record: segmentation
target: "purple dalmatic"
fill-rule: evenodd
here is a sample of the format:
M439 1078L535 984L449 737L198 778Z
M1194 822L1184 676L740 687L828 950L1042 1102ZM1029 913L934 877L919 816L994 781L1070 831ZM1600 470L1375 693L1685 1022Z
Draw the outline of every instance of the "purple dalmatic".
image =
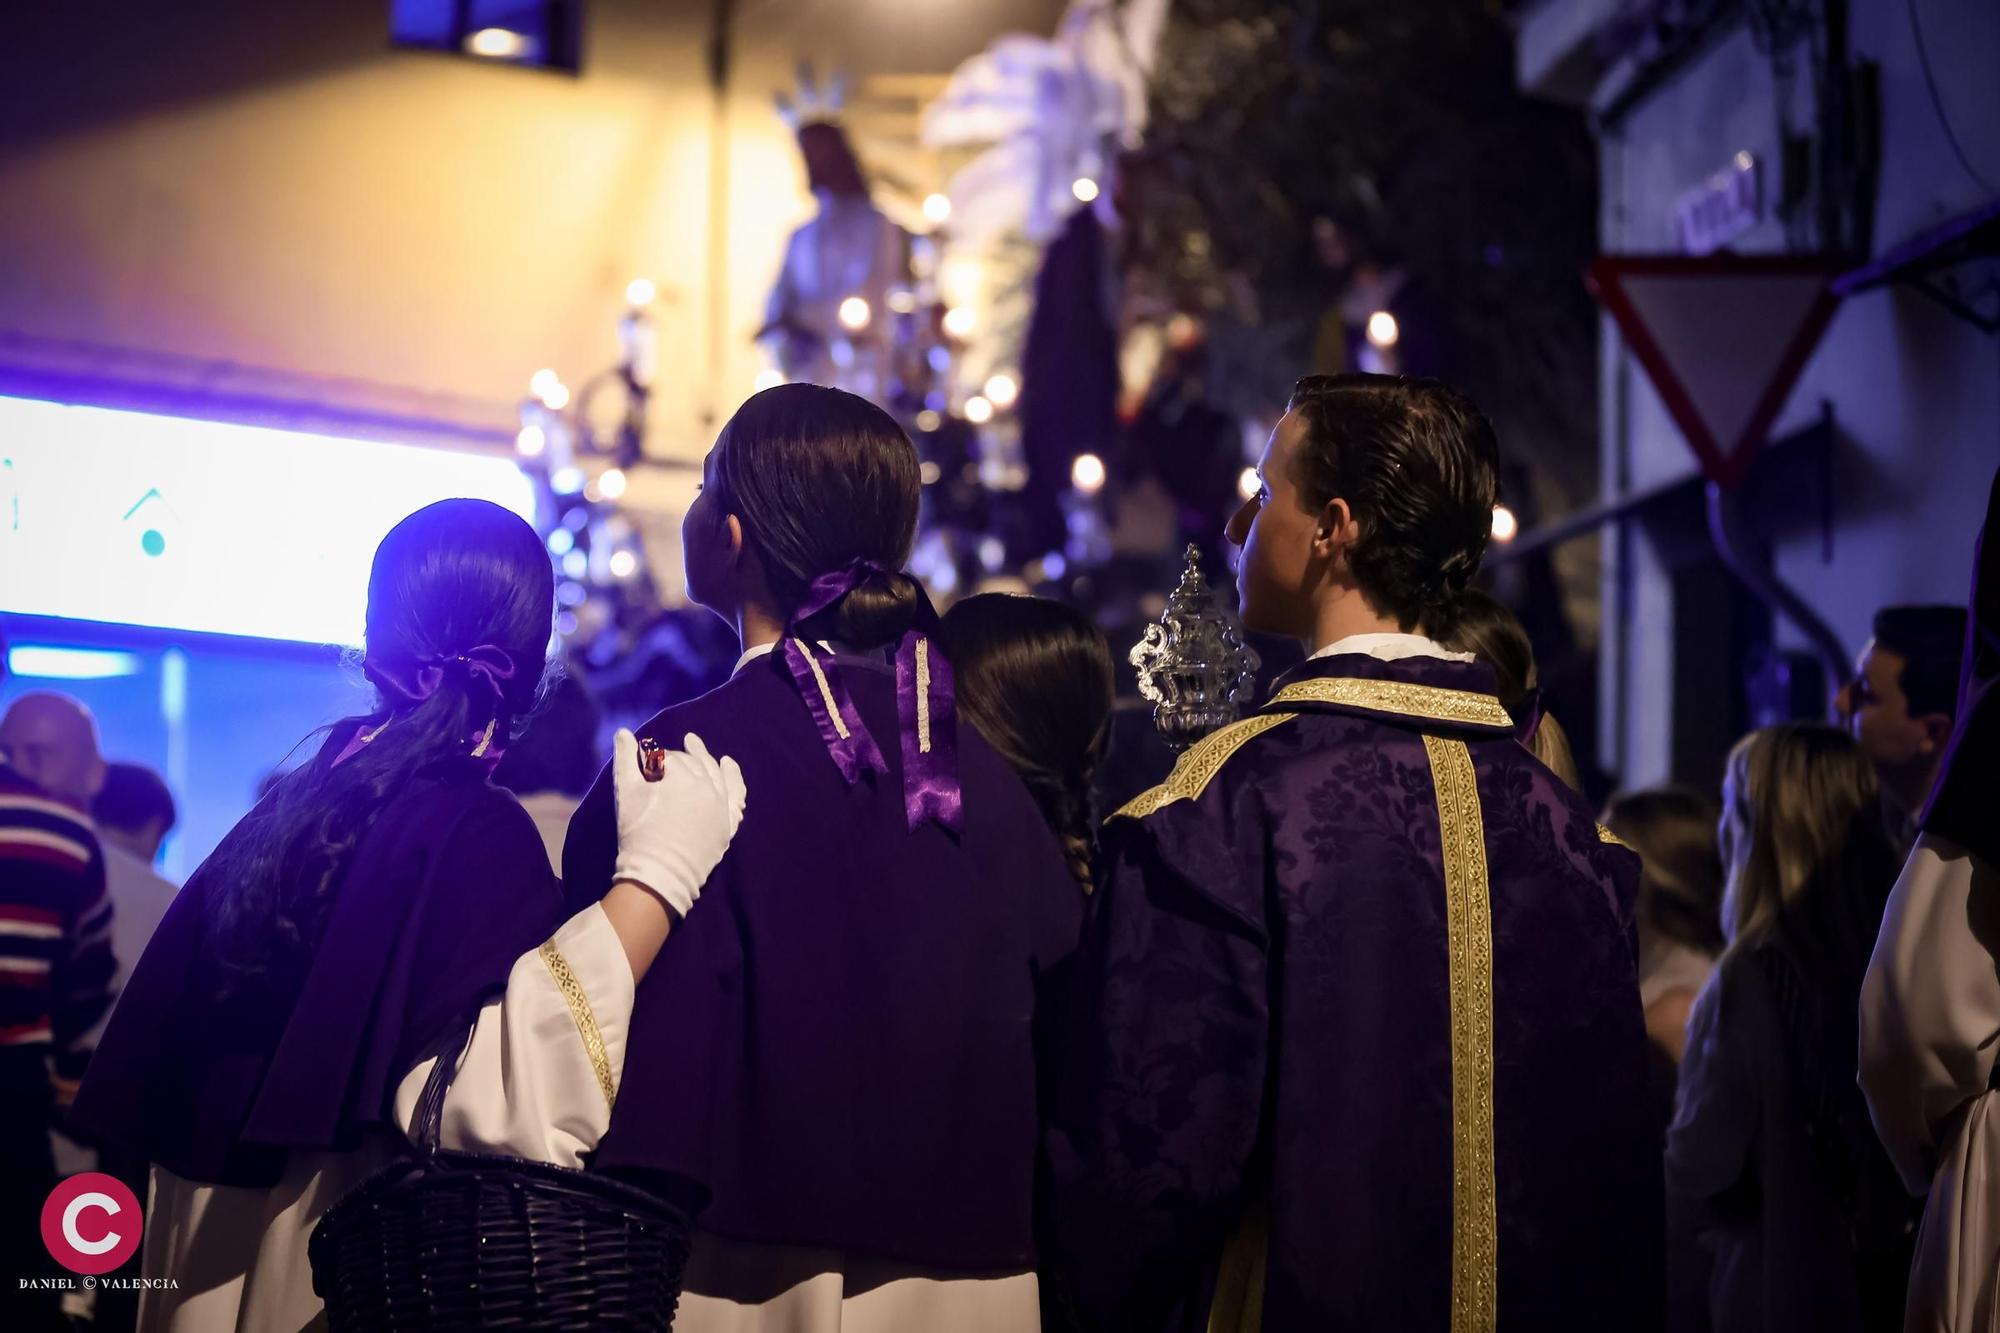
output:
M1483 664L1342 655L1310 661L1287 677L1263 710L1212 735L1185 754L1169 780L1112 817L1104 832L1107 873L1094 897L1077 966L1082 977L1050 1137L1055 1263L1078 1307L1110 1328L1400 1331L1645 1329L1657 1323L1661 1277L1661 1166L1643 1095L1646 1043L1635 972L1636 857L1601 832L1586 804L1519 745Z
M811 711L781 652L752 660L716 691L656 716L640 733L675 747L689 731L741 765L749 794L743 822L724 858L637 992L620 1097L593 1166L623 1173L667 1172L705 1184L711 1196L701 1227L739 1240L833 1248L965 1272L1018 1270L1035 1262L1031 1215L1038 1132L1036 1028L1048 972L1074 949L1084 900L1025 785L969 725L955 736L959 832L907 806L896 671L885 662L802 646L815 698L824 673L835 707ZM565 845L564 884L574 908L608 889L615 855L614 802L602 776L573 819ZM866 729L876 751L848 775L819 729L822 714Z

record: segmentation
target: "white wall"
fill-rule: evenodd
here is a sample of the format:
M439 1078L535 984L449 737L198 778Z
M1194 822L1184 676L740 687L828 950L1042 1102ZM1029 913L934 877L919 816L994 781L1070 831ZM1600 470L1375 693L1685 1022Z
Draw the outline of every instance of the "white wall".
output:
M811 212L794 144L770 106L802 55L858 75L942 73L1010 26L1047 32L1061 6L1053 0L744 0L736 6L734 91L727 114L727 254L719 341L711 333L708 241L710 100L704 50L712 5L706 0L594 0L588 10L584 75L576 78L388 48L388 0L70 0L62 4L6 5L0 27L0 335L59 342L236 363L256 373L312 378L319 393L363 409L420 402L445 418L505 431L531 371L550 364L573 382L616 361L615 325L627 280L644 273L659 282L662 376L653 423L655 448L673 457L700 457L715 421L746 395L760 362L750 340L787 231ZM863 126L862 155L880 146Z
M1811 423L1829 400L1845 443L1836 456L1834 534L1830 559L1816 534L1783 537L1774 552L1777 569L1827 620L1850 650L1859 649L1879 605L1965 599L1972 547L2000 449L2000 343L1907 290L1891 287L1845 301L1773 430L1774 438ZM1739 27L1602 133L1603 247L1606 252L1672 252L1672 202L1746 148L1766 164L1766 198L1776 198L1779 149L1775 89L1769 63ZM1660 562L1641 537L1621 567L1615 538L1607 538L1606 614L1618 615L1624 588L1623 653L1616 634L1606 634L1603 759L1631 787L1668 779L1675 714L1711 703L1673 698L1670 649L1676 638L1702 634L1706 607L1674 607ZM1988 198L1951 154L1923 80L1904 0L1856 0L1853 19L1853 53L1882 62L1883 153L1874 244L1878 253ZM1967 152L1988 180L2000 183L2000 83L1992 79L1992 56L2000 50L2000 6L1918 1L1942 98ZM1640 367L1626 358L1608 321L1602 401L1608 493L1694 474L1692 456ZM1746 254L1784 250L1784 228L1771 216L1730 247ZM1802 66L1796 78L1794 124L1809 125L1809 76ZM1803 641L1781 628L1782 644Z

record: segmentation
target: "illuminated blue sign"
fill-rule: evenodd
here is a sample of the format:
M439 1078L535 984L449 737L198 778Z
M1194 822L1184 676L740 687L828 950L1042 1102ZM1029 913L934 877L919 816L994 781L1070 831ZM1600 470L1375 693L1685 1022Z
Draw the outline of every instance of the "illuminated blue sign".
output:
M269 428L0 397L0 611L316 643L360 642L368 572L374 548L393 523L427 503L453 496L485 498L531 518L534 492L510 457L351 439Z

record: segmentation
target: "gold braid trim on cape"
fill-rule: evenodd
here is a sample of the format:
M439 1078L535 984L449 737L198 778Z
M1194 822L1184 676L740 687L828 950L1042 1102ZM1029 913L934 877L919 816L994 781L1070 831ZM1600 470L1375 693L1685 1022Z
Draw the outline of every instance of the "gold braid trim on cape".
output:
M1294 682L1281 688L1270 701L1273 706L1310 702L1329 704L1431 721L1513 728L1513 721L1496 696L1409 682L1343 677L1317 677Z
M1484 821L1471 753L1463 741L1427 735L1424 739L1436 793L1445 884L1452 1096L1453 1234L1450 1333L1491 1333L1497 1326L1497 1242L1493 950Z
M1223 727L1205 737L1181 755L1165 782L1139 795L1115 812L1110 818L1141 819L1172 803L1196 799L1232 755L1254 737L1296 717L1295 713L1260 713Z
M1295 682L1278 690L1270 705L1322 703L1429 721L1511 728L1514 722L1495 696L1414 683L1346 677L1319 677ZM1297 716L1291 711L1258 713L1211 733L1184 753L1165 782L1143 793L1115 812L1110 818L1143 818L1177 801L1196 799L1237 749L1257 735Z

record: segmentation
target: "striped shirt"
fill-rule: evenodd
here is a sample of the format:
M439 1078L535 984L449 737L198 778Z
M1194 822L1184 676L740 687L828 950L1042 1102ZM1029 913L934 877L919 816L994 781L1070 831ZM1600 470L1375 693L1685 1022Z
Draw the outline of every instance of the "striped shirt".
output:
M104 858L90 823L79 811L51 799L28 780L0 762L0 1050L38 1050L53 1057L56 1072L67 1078L80 1077L89 1055L87 1036L111 1004L116 966L111 946L112 905L106 890Z

